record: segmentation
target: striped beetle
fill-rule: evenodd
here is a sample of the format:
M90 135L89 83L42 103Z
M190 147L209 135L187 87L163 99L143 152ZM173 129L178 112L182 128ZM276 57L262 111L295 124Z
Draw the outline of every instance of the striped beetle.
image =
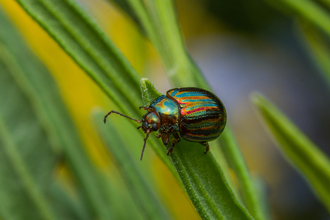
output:
M104 124L107 118L112 112L135 121L143 124L137 128L141 128L146 134L140 160L142 160L146 142L151 132L158 131L157 138L161 138L164 145L168 144L170 134L174 137L171 142L171 146L167 154L168 155L173 152L175 144L180 142L180 137L188 141L194 142L198 142L206 147L205 155L209 150L209 146L208 142L217 139L224 129L227 117L225 108L219 98L212 93L202 89L191 87L185 88L176 88L169 90L166 94L159 97L152 102L149 107L139 107L149 112L143 116L141 121L134 119L115 111L111 111L104 116Z

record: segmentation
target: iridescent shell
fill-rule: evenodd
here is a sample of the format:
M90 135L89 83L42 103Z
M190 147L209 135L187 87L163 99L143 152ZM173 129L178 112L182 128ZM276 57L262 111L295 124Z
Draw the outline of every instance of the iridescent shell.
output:
M112 113L118 114L129 119L143 124L137 128L141 128L146 134L140 160L142 160L143 154L149 134L155 131L160 132L155 136L162 139L164 145L168 145L170 140L170 135L174 135L171 141L171 146L168 150L167 155L170 155L173 151L175 144L180 143L180 137L188 141L194 142L198 142L206 147L205 154L209 151L209 146L208 141L211 141L217 138L222 132L226 123L226 111L222 103L219 98L210 92L197 88L190 87L186 88L177 88L169 90L166 95L163 95L154 100L149 107L143 106L141 108L148 111L142 118L142 120L135 119L113 110L107 113L104 117L104 124L108 116Z
M177 88L169 90L166 95L169 99L173 100L178 105L179 113L179 132L181 137L186 140L194 142L207 142L216 139L222 132L225 126L226 122L226 111L222 103L219 98L210 92L197 88L190 87L186 88Z
M159 128L159 133L168 134L176 133L179 132L179 108L177 103L164 95L162 95L152 102L150 106L148 107L154 108L157 113L160 119L161 123L160 130Z

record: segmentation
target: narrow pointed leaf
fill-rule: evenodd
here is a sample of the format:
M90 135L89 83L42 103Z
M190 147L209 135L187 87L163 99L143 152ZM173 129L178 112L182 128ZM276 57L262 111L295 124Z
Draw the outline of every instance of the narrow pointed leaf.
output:
M170 219L162 204L159 200L146 179L142 174L139 166L131 155L128 148L126 147L124 142L114 127L108 122L105 126L102 120L104 113L97 112L93 115L98 129L107 146L115 159L115 163L116 162L124 180L129 191L140 210L145 219Z
M210 90L210 87L194 62L189 56L186 51L183 39L180 32L180 28L178 24L174 7L174 2L171 0L152 0L143 2L136 0L122 0L119 2L126 2L126 4L130 6L130 11L126 11L131 16L133 11L135 12L134 21L137 17L140 25L141 23L149 38L158 52L164 63L167 69L167 75L174 87L193 86ZM240 152L239 148L237 144L228 146L230 149L226 155L231 157L226 159L233 162L235 168L234 170L238 178L239 184L242 188L245 204L256 219L262 219L261 203L263 203L256 198L257 193L255 189L253 181L246 166L243 158ZM228 140L228 136L233 137L229 128L226 128L227 137L220 137L221 142L224 143L223 149L227 148ZM231 171L226 170L226 174ZM124 11L127 9L123 8ZM119 0L114 1L118 2Z
M292 14L301 18L305 19L321 29L329 36L330 36L330 15L327 10L327 9L324 8L319 4L312 0L267 0L271 3L276 5L280 7L288 13Z
M148 107L152 102L163 94L159 92L151 82L146 78L142 78L140 82L141 84L141 90L142 98L144 106Z
M193 87L196 83L198 87L205 88L208 86L204 78L200 73L198 68L191 59L187 53L180 31L180 28L178 24L174 7L174 0L149 0L145 1L135 0L109 0L115 2L130 16L141 25L146 34L159 54L167 70L169 78L173 85L182 85L186 84ZM129 6L124 8L123 5Z
M108 204L111 204L113 211L114 219L128 219L128 220L132 219L141 220L145 219L131 197L130 196L128 191L123 187L123 181L119 176L118 172L115 172L116 170L111 169L111 171L103 175L103 180L102 184L108 199Z
M46 132L33 109L32 106L23 90L18 86L11 73L12 69L7 61L7 55L0 46L0 101L1 105L0 112L0 211L0 218L11 220L12 219L23 220L28 216L32 219L43 219L52 220L56 219L51 207L44 194L47 184L51 179L51 175L54 168L56 158L52 150L51 143L47 136ZM9 210L19 210L19 212L13 212Z
M262 119L265 123L266 128L268 129L271 135L278 145L288 160L305 178L312 187L319 198L330 212L330 160L324 153L320 151L316 145L311 141L285 116L272 104L264 97L258 94L254 94L252 99L260 114Z
M330 88L330 45L329 43L316 28L306 22L305 23L302 19L300 22L300 29L305 41L305 44L307 48L310 53L311 57L319 68L327 82L328 88Z
M47 32L75 61L105 92L121 109L124 113L129 114L133 117L137 117L139 114L136 108L141 105L139 89L139 75L128 62L126 59L101 30L74 0L52 1L54 0L17 0L18 3L25 9L27 13L41 25Z
M224 131L221 137L219 140L221 144L222 151L227 159L229 165L234 171L238 180L240 191L245 205L255 219L260 219L258 220L266 219L265 215L260 204L264 204L260 199L255 183L253 182L244 159L240 151L236 141L234 137L227 127Z
M84 151L84 148L76 131L76 129L62 100L58 89L50 73L40 61L30 52L28 48L22 40L17 32L11 25L1 12L0 15L0 22L2 29L0 29L0 43L1 41L0 51L7 52L7 63L10 63L10 73L15 79L31 103L33 103L33 110L38 113L38 118L42 121L42 125L46 128L47 134L51 139L51 143L59 158L59 154L66 160L78 181L80 188L84 193L86 202L91 212L103 219L107 219L111 217L111 212L106 203L104 203L103 193L100 189L98 181L98 173L91 163ZM16 108L24 113L26 108ZM35 150L40 153L41 158L48 158L42 155L40 150ZM47 149L41 142L40 147ZM4 90L2 95L7 95Z
M184 187L187 193L202 219L253 219L244 207L235 196L224 177L224 175L221 169L213 157L210 153L204 155L205 147L197 143L181 140L179 144L175 145L174 151L171 155L173 163L180 177ZM152 94L144 94L143 97L156 96L160 93L154 88L146 91ZM146 100L144 102L149 105ZM166 147L169 149L170 145Z
M57 219L66 220L64 219L71 220L88 220L92 218L90 214L86 209L81 201L76 201L79 199L73 198L71 194L70 196L69 194L63 185L55 181L50 185L47 195L47 197L50 201L56 215Z
M38 22L45 30L63 49L94 81L114 102L124 114L129 115L135 118L141 117L141 112L137 111L141 105L139 75L112 42L92 20L82 8L73 0L63 0L59 1L49 0L16 0L30 16ZM174 173L174 168L170 165L169 161L159 150L156 143L151 139L152 146L157 154L169 168Z

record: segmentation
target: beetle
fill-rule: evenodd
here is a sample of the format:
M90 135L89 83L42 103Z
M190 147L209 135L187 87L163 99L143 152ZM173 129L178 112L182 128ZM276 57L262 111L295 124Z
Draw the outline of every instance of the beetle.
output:
M162 95L153 101L148 107L143 106L138 109L143 109L149 112L142 116L142 120L138 120L131 118L116 111L111 111L106 114L104 118L104 123L106 123L106 118L112 113L114 113L143 124L137 128L141 128L146 134L140 160L142 160L144 151L149 134L154 131L158 131L157 138L161 138L164 145L168 145L170 134L174 137L171 142L171 146L167 153L168 157L172 153L175 145L180 142L180 137L191 142L197 142L206 147L205 155L209 150L209 146L208 142L217 139L225 128L227 116L225 108L220 99L211 92L199 88L191 87L182 88L178 87L170 90L166 92L166 96Z

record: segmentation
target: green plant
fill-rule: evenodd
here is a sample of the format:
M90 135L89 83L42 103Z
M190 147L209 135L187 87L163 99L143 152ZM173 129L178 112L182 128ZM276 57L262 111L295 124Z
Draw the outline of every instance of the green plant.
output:
M141 167L135 164L129 144L125 137L132 134L116 131L115 125L111 124L104 126L102 120L104 112L98 110L94 112L93 117L97 130L112 154L113 159L119 167L118 181L111 181L107 174L101 172L93 165L84 151L83 146L51 76L42 64L29 51L5 16L1 15L0 42L0 66L2 74L0 97L5 105L0 110L0 140L2 153L1 176L12 172L11 181L20 183L19 188L9 183L0 185L0 198L8 200L7 206L21 208L24 212L12 215L5 206L0 207L0 217L6 219L23 219L27 215L37 219L120 219L124 218L157 219L170 219L171 215L157 196L156 190L149 182ZM24 9L63 49L91 78L117 106L124 113L136 118L141 118L138 106L146 106L160 94L148 79L142 79L112 42L74 0L53 1L49 0L16 0ZM202 219L268 219L268 213L263 207L267 204L250 174L229 125L218 141L210 145L221 146L221 155L214 157L211 153L204 156L198 144L181 141L170 158L166 156L166 150L158 140L151 138L149 144L178 181L182 184L198 213ZM169 0L115 0L137 23L144 34L149 39L161 58L173 87L186 86L194 86L212 90L186 51L176 18L173 1ZM272 106L264 99L256 95L253 100L288 157L293 161L311 183L325 205L329 207L330 193L326 186L330 181L329 160L320 152ZM73 198L65 187L49 174L65 160L76 182L74 193L78 199ZM41 134L35 132L34 142L23 141L34 131L27 129L18 129L17 103L8 101L7 94L13 95L13 99L23 106L18 109L27 109L20 120L26 125L32 124ZM117 185L123 182L129 192L130 196L117 190ZM234 185L230 172L230 167L234 172L239 184ZM122 212L120 206L124 204L130 207L131 212ZM25 149L29 154L24 154L21 141L28 145ZM301 162L302 157L309 161L308 165ZM36 162L32 160L40 157L44 159ZM13 194L19 195L14 197L9 197Z

